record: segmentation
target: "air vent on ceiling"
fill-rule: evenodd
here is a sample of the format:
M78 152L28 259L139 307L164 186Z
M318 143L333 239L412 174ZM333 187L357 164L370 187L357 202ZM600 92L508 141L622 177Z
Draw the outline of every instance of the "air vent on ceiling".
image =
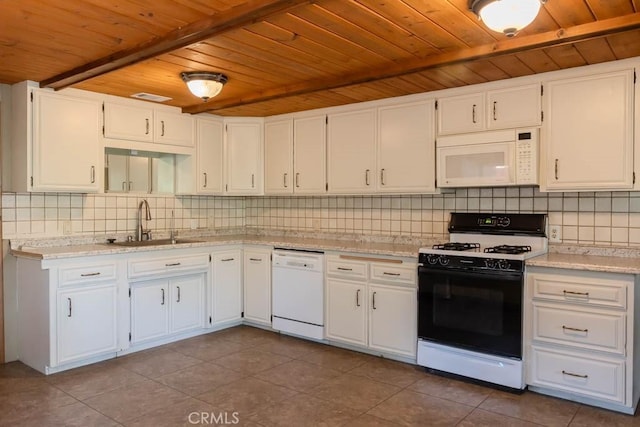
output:
M172 99L173 98L158 95L141 92L141 93L132 94L131 97L144 100L156 102L162 102L167 101Z

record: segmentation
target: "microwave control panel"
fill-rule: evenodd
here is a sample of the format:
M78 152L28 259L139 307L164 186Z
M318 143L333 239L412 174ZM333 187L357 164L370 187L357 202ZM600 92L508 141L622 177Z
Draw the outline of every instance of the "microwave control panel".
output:
M537 129L517 131L516 148L516 185L538 185L538 144Z

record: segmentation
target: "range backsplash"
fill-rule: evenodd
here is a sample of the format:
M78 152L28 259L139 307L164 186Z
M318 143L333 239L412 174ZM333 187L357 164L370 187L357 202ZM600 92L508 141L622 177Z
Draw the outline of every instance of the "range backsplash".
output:
M150 228L157 232L168 232L170 225L171 211L175 216L175 228L179 230L203 228L210 229L238 228L374 235L448 238L446 228L450 211L549 213L549 224L561 227L563 243L614 246L640 246L640 192L554 193L541 193L531 186L518 188L458 189L451 193L435 195L390 196L243 197L131 195L96 195L25 193L3 193L2 200L3 239L60 236L69 234L108 235L134 232L138 204L144 197L150 202L152 218Z

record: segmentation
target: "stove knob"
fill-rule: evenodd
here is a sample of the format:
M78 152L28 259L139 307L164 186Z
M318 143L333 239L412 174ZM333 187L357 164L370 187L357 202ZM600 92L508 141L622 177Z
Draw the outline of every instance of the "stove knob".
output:
M446 256L442 255L444 256L440 256L439 261L440 264L444 266L448 265L450 261L450 259Z
M485 259L485 264L486 268L491 269L495 269L496 267L496 260L492 259L487 259L486 261Z
M501 260L499 261L498 262L498 266L500 270L507 270L511 268L511 267L510 263L506 260Z
M437 255L429 254L427 258L427 262L432 265L437 264L438 262L439 256Z

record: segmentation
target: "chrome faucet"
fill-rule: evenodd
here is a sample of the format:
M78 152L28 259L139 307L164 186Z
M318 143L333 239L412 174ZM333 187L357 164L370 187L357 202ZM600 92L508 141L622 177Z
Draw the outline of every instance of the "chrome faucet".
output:
M147 222L152 219L149 205L146 199L143 199L140 203L138 207L137 221L136 238L137 241L146 240L151 240L152 237L150 229L144 229L142 222L142 210L145 206L145 218Z

